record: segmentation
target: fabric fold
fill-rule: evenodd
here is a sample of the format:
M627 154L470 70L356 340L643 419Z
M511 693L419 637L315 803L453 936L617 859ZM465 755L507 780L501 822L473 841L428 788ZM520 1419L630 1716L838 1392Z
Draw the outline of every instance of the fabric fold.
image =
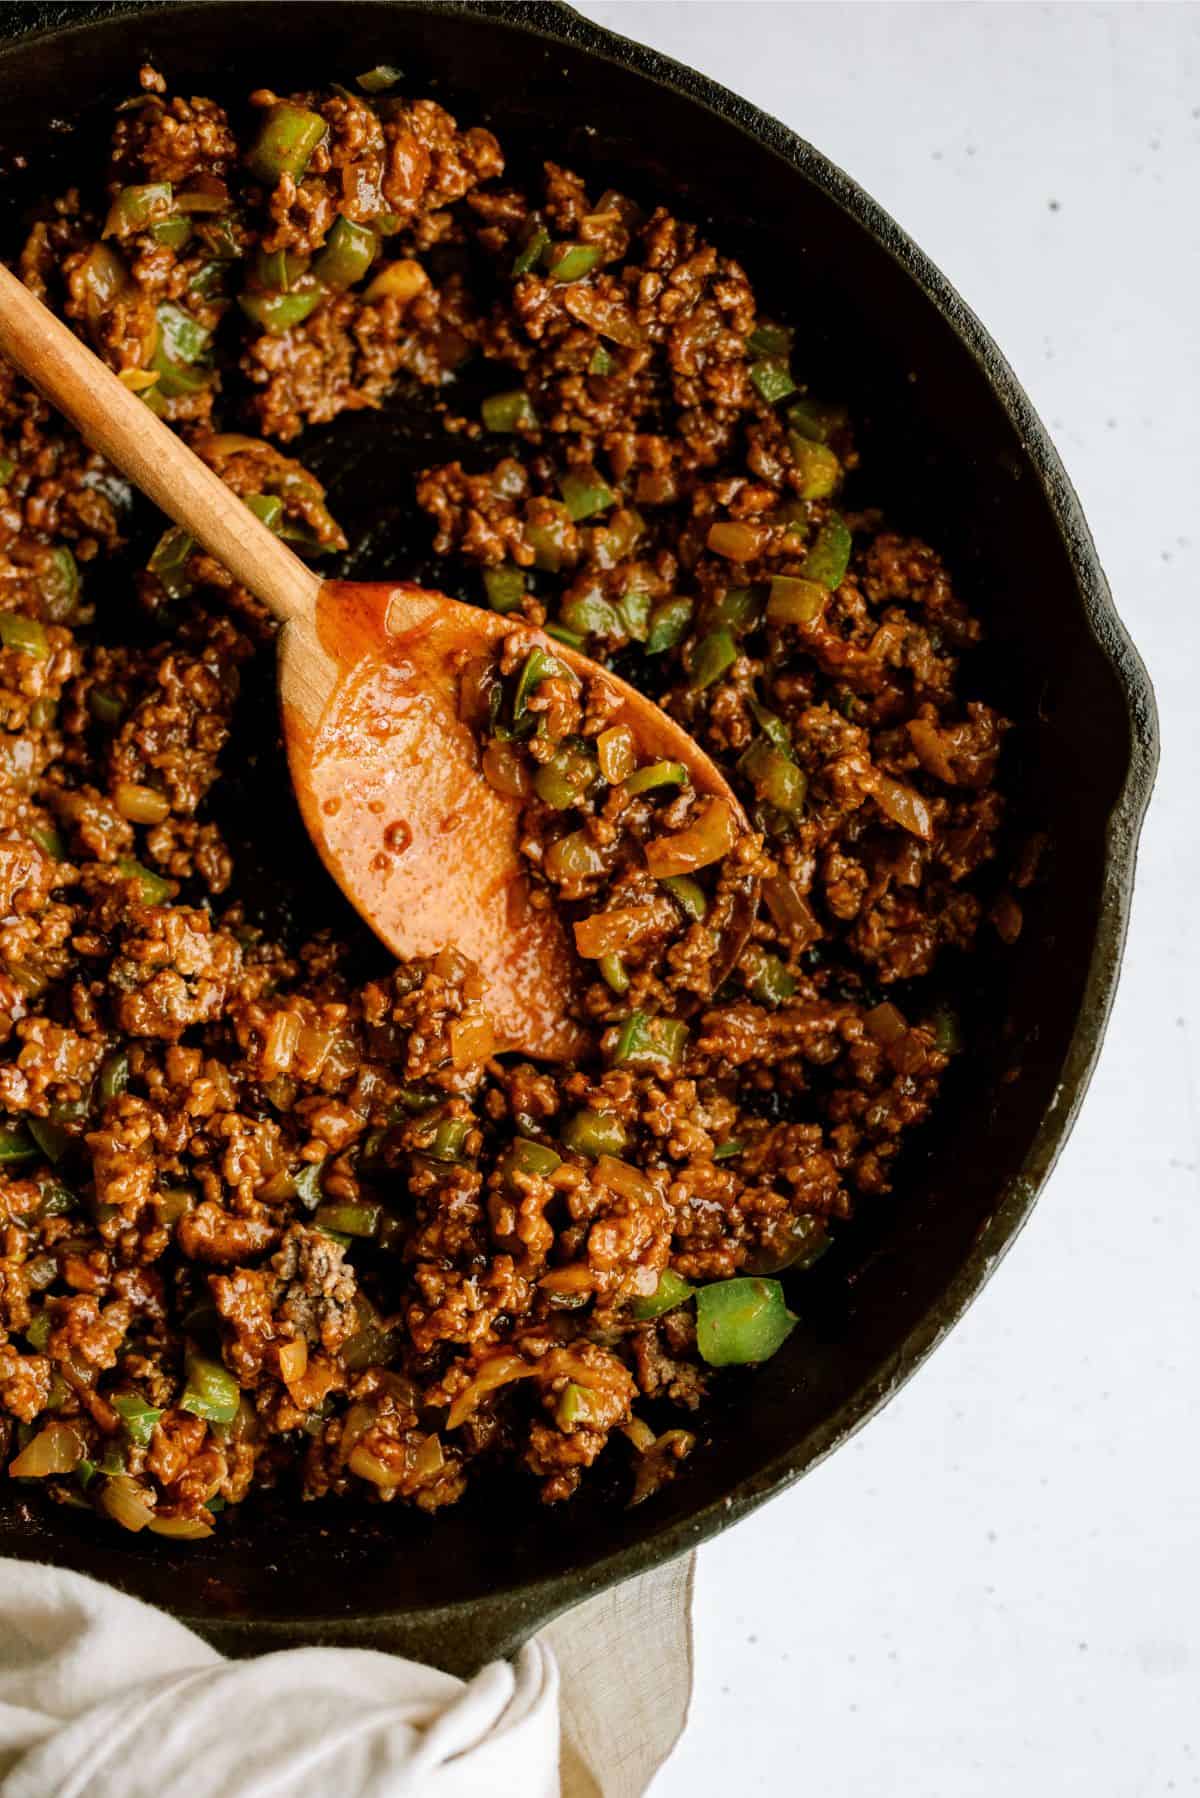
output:
M56 1567L0 1560L0 1793L6 1798L296 1798L336 1793L339 1798L488 1798L520 1790L523 1798L555 1798L558 1793L558 1673L551 1650L535 1640L512 1662L492 1662L469 1682L407 1660L368 1650L301 1648L243 1661L227 1660L171 1617L86 1577Z

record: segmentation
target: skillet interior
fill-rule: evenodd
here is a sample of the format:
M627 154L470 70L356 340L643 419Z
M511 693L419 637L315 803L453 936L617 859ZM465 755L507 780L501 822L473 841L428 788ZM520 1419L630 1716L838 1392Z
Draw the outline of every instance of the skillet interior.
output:
M746 265L764 304L799 325L797 363L818 389L846 399L863 426L864 495L943 550L989 641L971 679L1018 723L1009 744L1008 781L1020 830L1045 829L1052 842L1015 948L986 945L955 985L971 1051L946 1084L939 1113L906 1157L894 1200L875 1205L795 1292L803 1323L767 1368L727 1385L687 1474L632 1513L597 1488L565 1507L540 1510L525 1488L492 1488L432 1521L398 1508L346 1515L349 1506L254 1509L189 1551L103 1529L80 1512L29 1513L19 1498L0 1493L0 1552L71 1564L175 1611L233 1652L316 1639L388 1646L465 1670L589 1591L684 1549L736 1518L839 1443L902 1382L970 1301L1022 1223L1068 1129L1100 1042L1123 940L1137 831L1154 770L1155 734L1150 686L1120 627L1077 504L1041 427L991 343L935 272L856 188L806 145L716 87L553 6L317 4L278 9L187 2L170 6L0 7L0 32L16 40L0 57L0 167L19 148L34 166L0 180L0 227L6 252L16 242L22 204L97 143L147 55L167 72L172 87L233 102L263 79L282 91L389 61L403 68L406 86L496 130L518 175L546 155L697 220ZM428 527L411 502L411 472L445 454L427 402L404 394L384 415L360 415L308 436L298 452L331 484L331 506L353 539L347 566L380 577L428 572ZM288 819L260 843L262 878L295 899L306 884L305 846ZM66 21L52 41L28 34Z

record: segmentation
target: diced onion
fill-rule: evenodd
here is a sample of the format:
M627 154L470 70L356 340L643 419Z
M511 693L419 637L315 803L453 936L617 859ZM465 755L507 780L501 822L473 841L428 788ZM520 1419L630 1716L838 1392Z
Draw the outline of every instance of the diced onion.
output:
M367 287L363 296L370 303L391 297L403 301L410 300L428 284L428 278L420 264L412 260L407 259L389 263L377 273Z
M149 1518L147 1526L152 1533L165 1537L182 1540L197 1540L209 1538L213 1535L212 1526L198 1517L190 1518L161 1518L153 1515Z
M929 840L933 833L933 821L928 802L913 789L885 774L876 771L870 789L879 807L896 824L925 840Z
M949 785L956 785L956 777L946 740L942 732L926 719L919 718L909 722L907 730L917 756L926 772Z
M656 1199L656 1191L651 1181L639 1170L628 1163L607 1155L601 1155L595 1165L596 1178L604 1185L635 1203L650 1203Z
M707 537L707 547L716 553L737 561L748 561L759 553L767 534L758 526L736 521L715 522L710 528Z
M451 1021L448 1032L452 1060L455 1068L461 1070L479 1065L492 1054L495 1046L495 1033L491 1020L484 1015L473 1018L459 1018Z
M430 1478L442 1469L446 1462L440 1437L435 1434L426 1438L417 1451L412 1464L412 1474L421 1481Z
M206 191L194 190L176 194L174 198L175 210L187 216L222 212L228 206L228 192L223 183L218 183L219 191Z
M458 1428L474 1411L482 1400L493 1390L516 1380L533 1376L536 1370L520 1356L512 1353L503 1353L492 1357L483 1364L476 1376L453 1402L447 1420L447 1429Z
M639 1453L644 1453L654 1446L656 1439L654 1431L642 1420L635 1417L626 1425L622 1427L622 1432Z
M577 1263L554 1269L542 1276L538 1283L541 1290L554 1295L575 1295L592 1291L594 1287L594 1279L590 1268L584 1263Z
M313 1080L320 1074L333 1049L339 1034L336 1026L317 1027L309 1025L301 1028L297 1041L297 1052L300 1063L300 1073L303 1078Z
M776 925L790 940L795 947L802 948L820 936L819 927L808 900L792 880L781 874L763 882L762 895Z
M118 378L130 391L138 393L147 391L158 383L160 378L160 371L137 368L129 368L121 371Z
M885 1046L897 1042L907 1034L907 1024L902 1014L895 1005L885 1001L863 1015L863 1026L874 1039Z
M40 1478L72 1472L83 1458L83 1446L75 1430L66 1422L51 1422L35 1435L11 1464L8 1472L15 1478Z
M279 1349L278 1354L280 1376L284 1383L289 1385L303 1376L308 1366L308 1347L305 1339L301 1338L283 1344Z
M588 878L605 872L608 864L604 850L597 844L585 828L581 828L555 841L546 852L544 867L549 880L561 883Z
M154 1521L154 1511L144 1500L142 1489L127 1475L115 1475L108 1479L100 1495L100 1507L116 1522L131 1532L138 1532Z
M299 1042L301 1030L301 1019L297 1013L281 1009L273 1014L265 1036L262 1060L262 1075L265 1080L289 1070Z
M635 761L634 741L630 730L625 725L615 725L601 733L597 741L597 748L600 770L605 780L611 784L616 784L624 780L634 771Z
M482 758L482 766L485 777L493 788L508 797L523 798L527 796L530 789L529 775L520 754L510 744L493 740L487 745Z
M165 795L148 786L126 781L118 781L114 790L114 801L117 811L129 822L146 825L153 825L162 822L169 815L170 805Z
M399 1485L401 1477L396 1468L385 1462L360 1444L355 1446L348 1459L348 1467L351 1472L382 1490L394 1490Z
M732 807L725 799L715 798L710 800L694 822L679 833L652 841L646 845L646 864L651 875L657 880L691 872L715 862L727 854L737 840L738 828Z
M621 953L647 936L662 928L662 914L654 904L645 904L595 913L576 922L574 926L575 947L580 956L590 959Z

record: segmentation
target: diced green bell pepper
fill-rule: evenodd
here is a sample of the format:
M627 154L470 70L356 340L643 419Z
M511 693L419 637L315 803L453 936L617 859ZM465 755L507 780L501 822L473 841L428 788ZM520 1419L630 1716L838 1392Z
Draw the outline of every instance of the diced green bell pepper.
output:
M150 226L149 234L155 242L177 251L185 245L192 233L192 222L188 217L176 216L161 221Z
M382 1206L374 1203L339 1202L322 1204L316 1211L315 1222L319 1228L349 1237L371 1238L378 1234L382 1213Z
M691 1284L668 1268L664 1268L659 1275L658 1284L654 1293L634 1299L630 1307L632 1316L639 1321L654 1319L676 1309L691 1298L695 1289Z
M280 496L271 494L252 494L244 497L244 504L260 521L276 534L279 534L284 512L283 501Z
M603 979L614 993L621 995L628 991L630 984L630 978L621 956L614 953L599 958L597 965Z
M267 252L260 249L255 253L254 272L259 285L270 292L289 293L309 270L309 257L282 250Z
M194 1354L187 1359L185 1385L179 1407L209 1423L231 1423L237 1415L240 1402L240 1389L237 1381L220 1362Z
M541 226L537 226L531 232L523 246L519 249L512 263L511 272L514 278L529 272L540 262L550 243L549 233Z
M609 637L620 635L622 631L621 618L616 608L598 592L583 592L569 599L562 607L561 617L567 628L583 635L595 635Z
M761 617L763 602L761 591L751 587L736 587L727 589L713 609L711 616L713 625L738 633L753 628Z
M162 1410L151 1406L137 1394L116 1395L112 1400L113 1407L121 1417L126 1432L131 1442L140 1447L149 1447L154 1429L162 1415Z
M335 221L323 248L313 264L313 275L318 282L333 290L346 290L366 275L378 253L380 239L371 227L355 223L341 214Z
M716 629L706 634L696 645L693 651L689 684L694 691L702 691L719 680L736 661L738 652L733 636L726 629Z
M555 1412L556 1421L562 1429L569 1430L578 1427L585 1428L600 1420L595 1397L589 1388L577 1382L568 1382L559 1396Z
M257 135L245 159L250 173L263 184L273 186L286 174L297 180L301 178L313 153L326 134L325 120L318 114L287 101L279 101L267 110Z
M530 399L523 389L514 389L491 395L484 400L481 407L482 421L487 429L499 433L513 433L523 429L536 429L538 421Z
M320 1204L323 1196L323 1163L305 1162L292 1177L298 1200L308 1211L315 1211Z
M571 531L571 521L566 507L559 502L548 502L553 509L552 515L525 525L525 535L534 555L534 566L541 571L555 573L559 572L567 552Z
M189 596L193 584L187 574L187 565L195 549L195 541L182 527L172 526L161 537L149 560L148 570L158 578L168 598L177 600Z
M437 1122L431 1138L423 1151L435 1160L448 1163L460 1161L463 1157L464 1145L472 1127L472 1120L459 1118L443 1118Z
M36 1158L39 1150L27 1132L19 1126L0 1126L0 1165L25 1161Z
M833 516L821 526L805 558L802 568L804 578L818 583L831 590L836 590L846 575L852 548L851 532L840 517Z
M54 1163L60 1160L71 1144L73 1139L67 1131L49 1119L30 1117L27 1121L27 1126L32 1137L48 1160Z
M768 624L809 624L819 617L826 603L827 587L815 579L793 576L777 575L772 578L766 613Z
M172 883L161 877L132 857L119 857L116 863L117 871L126 879L136 878L140 884L142 903L152 906L165 903L171 897Z
M790 733L785 722L756 699L749 699L748 705L752 715L762 732L773 745L790 755L792 747Z
M539 646L535 646L530 652L522 668L514 696L513 707L514 722L520 722L527 710L530 697L544 679L565 677L575 678L561 661Z
M620 1156L628 1141L626 1130L620 1120L612 1114L585 1109L574 1114L563 1123L561 1130L562 1139L568 1148L591 1159L597 1159L602 1155Z
M121 1049L106 1056L101 1064L97 1087L98 1096L102 1104L108 1103L127 1088L130 1076L130 1064L128 1054Z
M747 348L753 355L763 357L786 358L791 355L793 334L789 328L771 324L760 324L746 340Z
M692 876L681 875L665 877L660 883L670 892L687 917L695 922L703 922L708 910L708 901L703 889Z
M526 1137L516 1137L500 1163L500 1171L505 1184L512 1190L516 1190L513 1184L514 1176L547 1177L561 1165L561 1157L547 1145Z
M826 443L834 431L846 423L846 414L844 408L827 405L806 395L792 404L788 409L787 420L791 430L801 436L815 442Z
M506 613L520 609L526 594L525 580L521 569L508 566L495 567L483 570L483 582L489 605L495 612Z
M740 759L739 768L751 782L760 801L792 816L802 808L807 794L807 776L785 751L766 739L756 739Z
M814 501L830 497L835 492L841 477L841 465L836 455L827 445L811 441L794 432L789 434L789 444L799 483L800 494L805 500Z
M51 618L56 621L69 617L77 605L80 593L80 578L78 566L72 552L63 546L54 550L40 571L39 584Z
M533 778L534 790L542 801L556 810L562 810L580 804L596 781L598 774L596 763L587 752L565 744L546 762L539 766Z
M61 834L55 827L47 825L30 826L30 836L40 849L53 860L60 861L66 859L66 847Z
M774 404L795 391L795 382L785 361L778 358L765 358L752 364L749 371L751 381L760 397L768 404Z
M559 623L552 623L544 626L546 635L567 647L578 652L582 652L586 643L586 637L581 633L574 631Z
M781 959L767 952L755 944L750 944L743 953L741 965L747 989L761 1003L777 1006L794 995L798 984Z
M625 792L632 797L665 786L683 786L689 784L690 778L689 771L683 763L665 760L637 768L622 784Z
M281 335L302 322L314 312L325 297L324 289L314 282L294 289L288 293L245 292L238 296L238 304L247 317L270 335Z
M158 367L164 359L174 373L189 368L206 354L211 336L210 329L191 316L187 311L171 302L161 302L155 310L159 334L154 366ZM160 372L160 389L164 383Z
M173 188L169 181L127 185L121 188L111 203L102 232L103 238L146 230L169 217L174 207Z
M37 660L45 660L50 650L45 626L38 620L18 613L0 612L0 642L4 647L32 657Z
M616 496L606 483L593 471L589 474L580 470L571 470L562 476L558 484L571 521L578 522L611 508L616 503Z
M688 1027L682 1020L650 1015L634 1010L621 1026L612 1050L611 1065L658 1069L674 1067L682 1061L688 1036Z
M771 1279L743 1276L703 1286L697 1294L697 1345L702 1358L711 1366L761 1363L774 1354L791 1333L798 1319L787 1308L780 1282Z
M648 635L650 612L650 600L647 594L630 589L617 602L616 609L627 636L635 642L644 642Z
M53 1325L49 1312L44 1309L33 1316L24 1333L27 1341L34 1350L40 1354L46 1351Z
M543 255L543 261L552 280L561 283L569 283L580 279L590 272L600 260L601 252L599 246L571 243L571 244L549 245Z
M692 600L679 596L661 602L653 608L650 614L645 644L646 655L656 655L676 646L687 634L693 614Z

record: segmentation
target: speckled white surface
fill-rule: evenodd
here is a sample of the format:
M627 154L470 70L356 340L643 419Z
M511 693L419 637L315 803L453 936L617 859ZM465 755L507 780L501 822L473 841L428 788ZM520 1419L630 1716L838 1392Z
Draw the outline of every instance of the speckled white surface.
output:
M590 15L708 72L787 121L856 177L933 257L991 329L1051 429L1080 493L1121 609L1157 685L1165 758L1144 838L1130 949L1106 1048L1082 1118L1028 1230L973 1311L912 1385L853 1443L787 1495L701 1553L697 1611L698 1666L693 1721L654 1798L729 1798L760 1791L846 1798L1153 1798L1200 1789L1200 1206L1197 1118L1200 707L1195 703L1200 574L1200 7L1175 5L659 4L583 2Z

